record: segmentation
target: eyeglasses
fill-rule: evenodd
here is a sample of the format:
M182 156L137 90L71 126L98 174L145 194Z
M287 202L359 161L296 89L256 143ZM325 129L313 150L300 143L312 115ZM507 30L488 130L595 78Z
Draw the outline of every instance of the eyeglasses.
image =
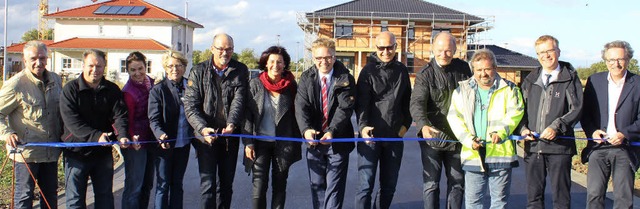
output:
M317 62L325 61L327 62L333 59L334 56L327 56L323 57L314 57L314 60Z
M378 51L384 51L386 50L391 51L395 50L396 44L395 42L393 45L387 46L376 46Z
M232 53L234 49L233 47L228 48L224 48L213 46L213 49L214 47L217 51L222 52Z
M536 54L539 56L546 55L544 54L549 55L552 53L555 53L556 51L555 47L554 49L550 49L545 51L537 52Z
M166 67L170 69L177 68L181 68L185 67L185 66L181 64L177 64L175 65L167 65Z
M627 60L624 58L620 58L616 59L605 59L605 60L608 64L621 63L625 63Z

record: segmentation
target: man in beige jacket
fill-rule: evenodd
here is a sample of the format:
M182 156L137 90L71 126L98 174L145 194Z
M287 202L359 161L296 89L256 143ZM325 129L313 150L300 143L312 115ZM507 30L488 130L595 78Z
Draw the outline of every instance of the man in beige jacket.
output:
M19 153L15 152L17 145L33 142L60 142L63 128L59 110L59 98L62 91L62 84L60 76L46 69L48 55L46 45L38 41L29 41L23 48L24 69L5 82L0 90L0 138L6 141L6 145L10 158L16 161L15 174L15 185L14 208L32 208L33 195L35 183L30 175L32 173L45 197L40 199L40 208L57 208L57 162L60 155L60 149L51 147L26 147Z

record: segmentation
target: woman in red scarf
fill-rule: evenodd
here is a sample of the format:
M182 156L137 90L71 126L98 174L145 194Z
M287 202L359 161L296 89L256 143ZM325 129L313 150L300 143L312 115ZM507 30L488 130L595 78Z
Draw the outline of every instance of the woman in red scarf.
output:
M289 70L290 57L284 48L277 46L272 46L262 53L259 62L259 67L263 72L257 77L251 80L249 86L249 100L247 105L245 131L248 134L263 136L293 137L302 138L295 119L294 102L297 86L294 76ZM245 156L244 165L247 172L253 172L253 186L252 201L254 209L266 209L266 192L268 187L269 169L272 166L272 196L271 209L284 208L289 167L295 162L301 159L301 142L279 141L270 138L264 139L250 139L244 138L243 142L245 146Z

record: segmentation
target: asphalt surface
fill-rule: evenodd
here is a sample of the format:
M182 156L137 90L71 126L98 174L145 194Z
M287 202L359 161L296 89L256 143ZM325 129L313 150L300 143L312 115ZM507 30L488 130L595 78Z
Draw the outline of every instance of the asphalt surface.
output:
M420 151L417 141L405 142L405 147L398 184L391 208L398 209L417 209L422 208L422 166L420 158ZM286 208L311 208L311 198L306 160L304 158L291 167L288 181L287 192ZM199 208L200 192L197 162L193 148L185 176L184 187L184 209ZM234 185L232 208L241 209L251 208L251 177L246 174L239 158ZM514 169L511 187L511 195L508 201L508 208L526 208L526 187L524 163L520 157L520 167ZM357 157L355 149L351 154L347 182L344 209L350 209L354 208L357 185ZM571 208L585 208L586 188L574 182L571 189ZM123 169L119 168L114 177L114 192L116 208L121 208L122 189L124 177ZM443 176L440 199L441 204L445 202L446 184L445 177ZM546 203L546 208L552 208L551 199L551 192L548 187L545 195ZM417 130L412 126L407 133L406 137L414 137ZM89 208L93 208L92 193L90 190L87 195ZM64 208L64 197L59 198L60 208ZM606 199L607 208L612 208L612 201ZM153 208L153 190L149 208ZM485 202L488 209L489 198L486 197ZM636 208L640 207L636 203Z

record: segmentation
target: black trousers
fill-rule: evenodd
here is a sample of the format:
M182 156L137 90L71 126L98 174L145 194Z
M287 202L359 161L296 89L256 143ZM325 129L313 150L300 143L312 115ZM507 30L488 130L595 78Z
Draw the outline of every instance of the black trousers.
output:
M276 153L276 142L269 142L257 140L254 143L255 160L252 168L253 176L253 186L252 201L253 209L266 209L266 201L269 178L269 170L271 166L272 178L272 196L271 209L283 209L285 204L286 194L286 187L290 163L285 160L281 153Z
M571 159L572 155L566 154L550 154L526 153L524 160L526 165L527 183L527 209L540 209L544 208L544 195L546 184L546 177L549 176L551 181L551 187L553 202L553 208L558 209L570 209L571 165Z

